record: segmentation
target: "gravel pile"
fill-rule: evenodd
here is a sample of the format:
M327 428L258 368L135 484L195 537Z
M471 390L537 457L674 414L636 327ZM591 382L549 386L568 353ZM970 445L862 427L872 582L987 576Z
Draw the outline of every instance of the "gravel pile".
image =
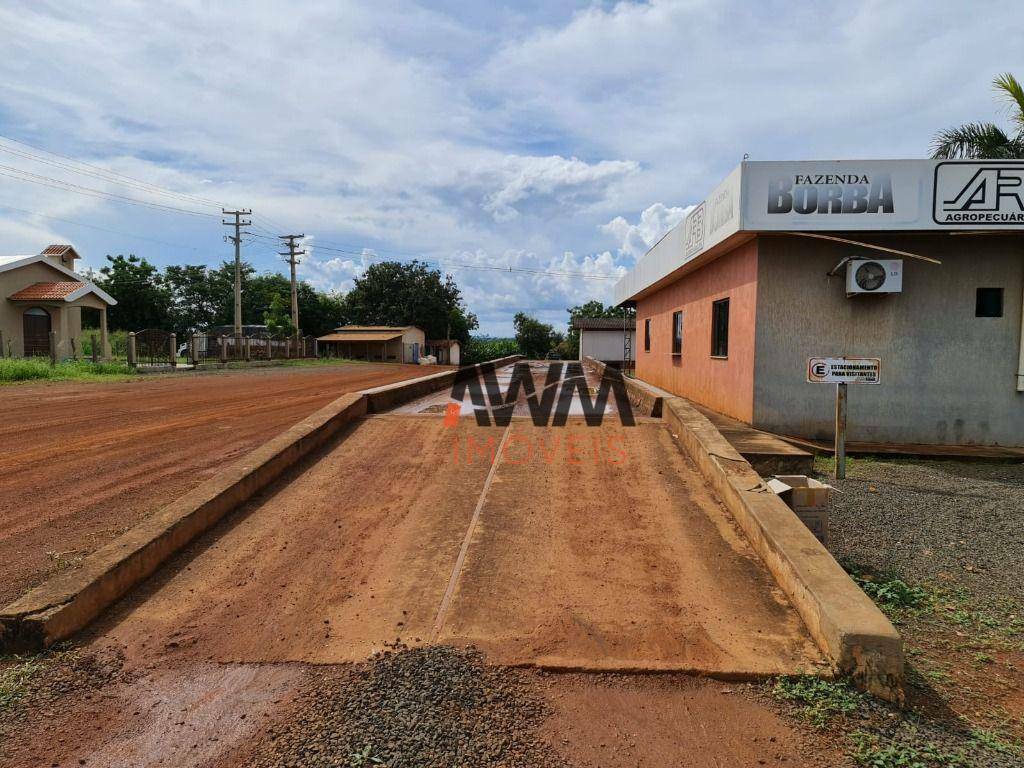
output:
M561 768L565 766L537 733L547 713L542 701L531 695L515 672L486 666L479 652L448 647L408 648L400 646L378 655L368 663L330 672L314 684L297 715L271 735L266 747L250 764L264 768L292 766L386 766L390 768L506 766L510 768Z
M1024 549L1024 464L997 464L976 462L855 460L845 481L828 480L842 492L833 494L832 537L830 548L836 557L880 573L893 573L910 584L963 585L974 594L1024 601L1024 580L1020 579L1022 553Z

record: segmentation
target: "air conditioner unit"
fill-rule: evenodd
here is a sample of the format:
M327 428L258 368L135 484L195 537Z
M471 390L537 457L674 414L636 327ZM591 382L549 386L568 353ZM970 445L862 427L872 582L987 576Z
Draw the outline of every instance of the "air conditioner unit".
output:
M856 294L877 294L898 293L902 292L902 260L850 259L847 264L846 292L848 296Z

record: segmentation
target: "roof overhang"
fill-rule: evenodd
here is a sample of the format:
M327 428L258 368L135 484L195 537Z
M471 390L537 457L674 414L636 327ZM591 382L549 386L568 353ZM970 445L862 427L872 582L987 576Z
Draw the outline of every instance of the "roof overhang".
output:
M1024 160L991 161L899 160L743 162L678 224L653 246L615 286L614 299L617 306L632 303L761 233L842 232L880 233L911 232L1024 231Z
M41 254L34 255L11 257L0 257L0 273L17 269L35 263L41 263L71 278L75 281L84 283L84 287L62 300L66 302L72 302L89 293L93 293L105 303L112 307L118 303L114 298L81 275Z
M352 332L350 333L335 333L326 335L318 338L318 341L325 342L368 342L373 341L382 342L391 341L402 337L402 333L386 332Z

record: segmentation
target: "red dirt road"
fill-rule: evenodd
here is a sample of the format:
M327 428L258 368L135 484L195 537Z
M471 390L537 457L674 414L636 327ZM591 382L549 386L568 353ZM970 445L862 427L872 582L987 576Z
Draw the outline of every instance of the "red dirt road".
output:
M0 604L6 604L59 569L71 566L161 506L207 479L210 474L342 394L424 375L442 368L388 364L353 364L302 368L281 368L151 377L129 382L36 384L0 388Z

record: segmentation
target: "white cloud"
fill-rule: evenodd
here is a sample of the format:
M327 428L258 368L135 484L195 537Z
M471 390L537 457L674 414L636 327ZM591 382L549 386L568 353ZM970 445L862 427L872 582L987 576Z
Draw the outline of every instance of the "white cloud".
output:
M1006 52L1024 50L1024 24L992 24L993 15L1008 19L1002 6L942 0L870 1L840 5L660 0L589 4L573 12L561 3L446 4L429 8L412 0L373 5L346 0L251 4L241 16L231 4L109 2L8 0L0 6L0 132L184 192L256 210L256 221L273 235L282 229L315 234L320 243L347 243L344 254L316 248L299 273L323 286L346 287L363 266L362 248L422 254L432 261L470 257L495 264L575 265L571 271L625 268L749 153L753 159L923 156L935 130L967 120L999 118L988 81L1006 67ZM104 254L135 251L159 263L217 263L232 254L219 219L176 216L0 178L0 204L33 212L0 211L0 252L34 251L56 238L76 242L90 264L101 265ZM454 273L488 332L510 332L512 308L556 315L580 299L610 297L610 281L460 269ZM144 193L0 154L0 163L132 196ZM273 248L251 244L246 253L260 269L281 269ZM44 218L40 214L96 225L117 234Z
M623 216L618 216L607 223L600 226L600 230L610 235L618 241L620 254L627 255L635 259L641 256L665 234L685 218L688 213L693 209L692 205L684 207L670 207L660 203L656 203L642 210L639 221L635 224L630 224Z

